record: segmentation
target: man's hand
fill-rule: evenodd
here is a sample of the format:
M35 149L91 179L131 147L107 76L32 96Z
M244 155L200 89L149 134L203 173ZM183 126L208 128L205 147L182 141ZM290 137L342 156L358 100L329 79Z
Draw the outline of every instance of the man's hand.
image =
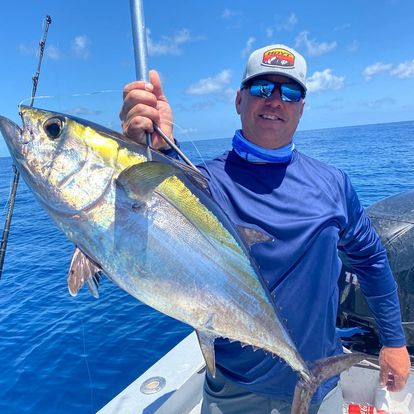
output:
M135 81L126 85L123 92L123 105L119 116L122 123L122 130L125 135L139 143L145 143L145 133L152 133L152 144L153 148L158 149L167 147L166 142L156 132L154 134L153 123L157 124L160 128L168 137L172 138L172 132L173 128L172 119L172 112L167 100L163 93L160 78L156 71L152 70L148 73L150 82L140 81Z
M410 358L406 347L384 347L381 349L379 358L380 366L380 382L382 386L387 386L388 391L394 392L401 391L404 387L407 381L410 371Z

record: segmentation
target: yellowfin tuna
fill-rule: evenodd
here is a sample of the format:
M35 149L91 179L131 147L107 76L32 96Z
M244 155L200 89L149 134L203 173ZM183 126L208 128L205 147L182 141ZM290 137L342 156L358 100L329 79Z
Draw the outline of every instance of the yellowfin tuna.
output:
M307 412L312 394L323 380L342 371L363 358L359 355L341 356L319 362L312 371L302 359L275 310L274 303L249 252L251 245L268 241L267 236L252 229L236 228L209 195L206 178L178 162L152 150L152 161L147 160L147 148L131 141L122 135L86 121L58 113L22 106L20 110L23 122L23 128L0 116L0 127L16 166L40 203L59 227L76 246L68 278L69 290L74 296L85 281L94 296L98 296L99 279L101 272L131 295L155 309L192 326L197 332L201 348L209 370L215 373L214 338L223 337L256 347L281 357L296 371L301 379L296 391L293 412L299 414Z

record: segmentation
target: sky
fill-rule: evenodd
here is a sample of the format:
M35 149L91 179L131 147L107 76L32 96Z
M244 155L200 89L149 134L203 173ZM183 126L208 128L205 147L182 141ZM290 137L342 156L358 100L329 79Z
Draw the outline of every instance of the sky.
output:
M164 92L173 108L176 136L180 141L231 137L240 124L234 108L234 99L248 55L256 48L276 43L292 46L306 58L308 65L308 92L303 116L298 129L303 130L414 120L414 0L351 0L343 1L301 0L279 1L273 0L249 1L143 0L148 43L148 67L159 70L163 83ZM0 114L19 123L18 104L29 98L32 90L32 78L38 65L39 41L42 37L46 14L52 17L36 96L47 96L51 98L36 100L35 105L43 108L66 111L119 130L119 113L124 85L136 78L129 1L90 0L2 1L0 32ZM0 156L8 156L5 144L0 138Z

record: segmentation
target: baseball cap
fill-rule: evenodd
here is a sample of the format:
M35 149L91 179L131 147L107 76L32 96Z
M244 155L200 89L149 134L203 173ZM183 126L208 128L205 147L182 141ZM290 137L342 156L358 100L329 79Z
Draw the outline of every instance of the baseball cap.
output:
M247 62L242 80L242 84L255 77L262 75L282 75L291 78L297 82L306 90L306 76L307 66L304 57L293 49L283 44L275 44L260 48L251 53Z

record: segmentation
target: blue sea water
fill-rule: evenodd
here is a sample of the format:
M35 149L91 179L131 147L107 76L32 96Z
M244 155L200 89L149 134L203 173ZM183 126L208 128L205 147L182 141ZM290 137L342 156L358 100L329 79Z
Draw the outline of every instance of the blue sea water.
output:
M23 181L19 186L8 246L3 277L0 284L0 413L12 414L31 413L53 414L60 413L94 413L110 400L191 331L188 327L145 306L119 289L105 278L100 289L100 299L95 301L84 288L75 299L67 292L66 277L73 248L72 244L60 233L34 199ZM366 206L383 198L414 188L414 121L298 132L295 138L297 148L309 155L344 169L351 178L362 202ZM230 146L231 139L214 139L192 143L184 142L182 147L194 162L199 162L219 154ZM13 175L10 158L0 158L0 225L3 225Z

